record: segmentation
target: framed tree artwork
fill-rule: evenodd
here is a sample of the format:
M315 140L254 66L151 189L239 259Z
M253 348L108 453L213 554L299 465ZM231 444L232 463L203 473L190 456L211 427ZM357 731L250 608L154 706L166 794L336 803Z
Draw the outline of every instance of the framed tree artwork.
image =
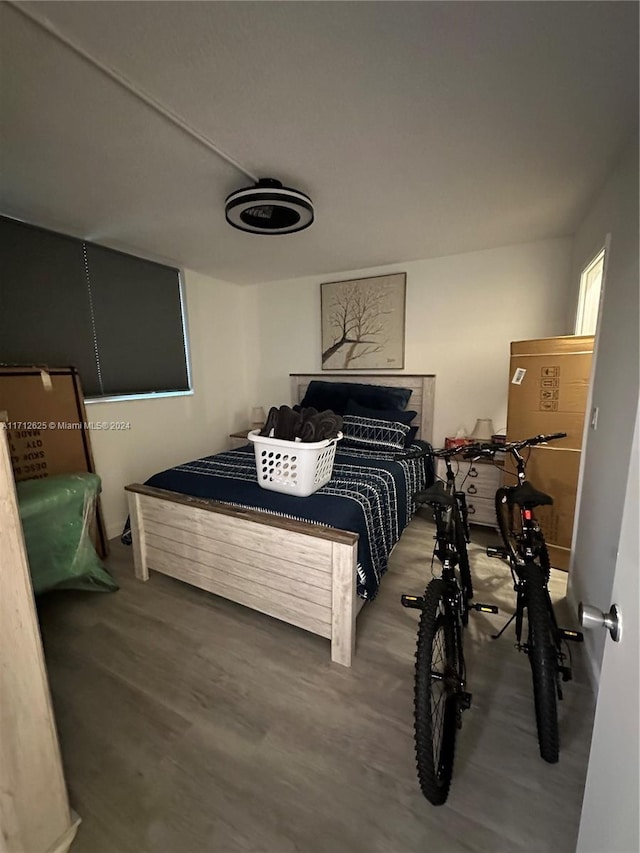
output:
M331 370L372 369L398 369L404 367L404 342L406 273L393 274L321 284L322 360L322 369Z

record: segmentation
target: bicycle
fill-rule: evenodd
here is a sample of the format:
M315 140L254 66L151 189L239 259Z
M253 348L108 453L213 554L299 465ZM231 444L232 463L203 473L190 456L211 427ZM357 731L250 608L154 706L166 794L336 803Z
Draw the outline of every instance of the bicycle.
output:
M536 506L553 505L553 497L537 489L526 477L527 460L519 452L525 448L547 443L566 437L566 433L558 432L500 445L483 445L467 448L467 455L471 457L485 456L495 461L495 452L502 451L511 455L516 465L517 484L497 489L495 500L497 526L503 541L503 547L489 547L486 552L489 557L496 557L506 560L509 564L516 594L516 611L493 639L498 639L515 618L516 648L528 655L531 667L538 741L541 757L550 764L559 761L559 740L557 702L563 698L561 682L571 681L571 655L567 645L569 665L562 646L563 641L583 641L582 633L558 627L548 587L551 566L544 536L534 512ZM528 628L526 644L522 642L524 616L526 610Z
M417 506L429 504L433 510L436 527L434 555L442 565L441 576L430 580L423 596L401 595L402 606L421 610L416 652L414 700L414 721L416 758L419 784L424 795L433 805L442 805L448 797L452 777L457 731L462 725L461 714L471 706L471 695L466 689L466 673L463 649L463 631L470 609L497 614L498 607L470 603L473 590L466 545L469 539L465 494L456 490L455 475L451 462L452 457L465 449L460 447L433 452L446 461L447 475L446 484L440 481L414 495Z

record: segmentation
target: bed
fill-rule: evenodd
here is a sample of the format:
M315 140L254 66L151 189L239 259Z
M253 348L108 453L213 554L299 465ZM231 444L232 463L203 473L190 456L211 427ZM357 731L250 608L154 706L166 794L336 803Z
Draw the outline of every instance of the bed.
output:
M332 661L350 667L355 648L356 617L366 600L357 594L367 593L358 559L358 544L361 533L290 517L267 510L237 506L155 485L134 483L126 487L129 508L135 572L137 578L146 582L152 569L329 639ZM364 383L411 389L410 408L416 411L417 439L431 442L435 380L433 375L381 374L292 374L291 379L291 403L300 403L311 380ZM251 450L222 453L224 463L234 453L233 462L240 467L248 465ZM199 469L207 460L200 460L172 470L185 477L187 473L204 474ZM258 492L275 499L275 494L256 487ZM309 497L297 499L286 496L288 501L310 501ZM169 478L150 482L173 483Z

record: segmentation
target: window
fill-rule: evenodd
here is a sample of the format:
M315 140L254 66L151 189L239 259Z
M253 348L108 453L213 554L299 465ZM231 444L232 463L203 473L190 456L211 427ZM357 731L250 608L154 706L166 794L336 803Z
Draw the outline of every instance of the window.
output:
M584 270L581 276L580 289L575 330L575 335L595 335L600 304L605 253L604 248Z
M19 364L73 365L78 369L86 397L96 399L109 397L190 391L179 270L170 267L0 216L0 363Z

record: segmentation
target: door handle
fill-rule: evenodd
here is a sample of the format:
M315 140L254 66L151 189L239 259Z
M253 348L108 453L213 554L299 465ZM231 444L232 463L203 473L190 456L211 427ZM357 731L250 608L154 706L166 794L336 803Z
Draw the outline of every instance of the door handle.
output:
M614 603L607 614L597 608L580 602L579 607L578 615L581 626L587 629L591 629L599 627L603 627L609 630L610 635L614 642L620 642L622 631L622 617L619 607Z

